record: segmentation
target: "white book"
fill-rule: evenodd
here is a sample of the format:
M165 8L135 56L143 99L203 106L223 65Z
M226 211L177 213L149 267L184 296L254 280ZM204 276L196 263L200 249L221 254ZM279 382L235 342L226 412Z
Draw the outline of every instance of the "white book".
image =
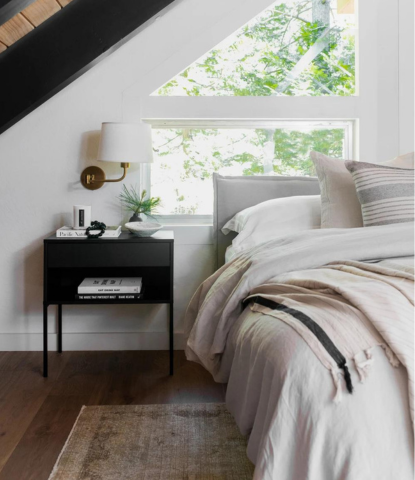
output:
M73 227L67 226L63 226L56 231L56 237L63 238L87 238L86 230L76 229L71 228ZM105 233L99 238L114 238L118 237L121 233L121 226L107 226ZM89 233L94 234L98 234L101 230L93 230Z
M105 294L109 293L116 294L139 293L141 292L142 284L142 277L128 277L124 278L85 278L82 283L78 287L78 294Z

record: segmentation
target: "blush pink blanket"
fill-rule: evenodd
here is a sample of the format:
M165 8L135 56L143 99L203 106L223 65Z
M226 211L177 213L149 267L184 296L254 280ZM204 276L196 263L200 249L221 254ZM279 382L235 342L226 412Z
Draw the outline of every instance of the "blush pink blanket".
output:
M413 336L404 331L400 336L398 325L413 330L412 281L413 270L397 266L401 257L414 257L413 223L368 228L315 230L271 241L244 253L223 267L199 287L188 308L185 320L185 332L188 337L186 357L201 364L211 372L216 381L228 383L226 403L242 432L249 435L248 456L256 465L255 480L365 480L369 478L409 480L413 478L413 432L408 399L413 390L407 383L412 380ZM243 310L242 303L251 294L269 296L296 307L317 321L322 320L349 363L354 392L350 395L330 358L315 345L310 348L311 338L307 339L290 324L291 319L283 318L271 310L254 312L248 307ZM346 325L352 316L350 327L355 326L362 336L348 332ZM336 321L342 322L342 335L336 333ZM330 319L326 312L335 311L335 319ZM329 372L335 372L335 389Z
M349 261L325 266L320 268L284 274L252 290L247 300L259 297L281 304L304 314L322 328L337 348L354 366L359 374L362 384L366 379L373 363L372 349L375 345L383 347L390 362L395 368L402 362L408 373L408 387L411 416L413 420L414 346L414 272L412 268L386 261L375 264ZM332 374L336 387L335 401L339 402L342 398L340 381L344 373L313 331L288 313L254 303L250 309L273 316L291 326L306 342L320 361Z

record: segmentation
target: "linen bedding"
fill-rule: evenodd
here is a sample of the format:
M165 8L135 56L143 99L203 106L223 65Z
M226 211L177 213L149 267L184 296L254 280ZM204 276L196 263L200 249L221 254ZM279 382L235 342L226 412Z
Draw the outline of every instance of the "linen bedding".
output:
M241 254L202 284L190 303L186 316L187 357L204 365L213 375L216 381L228 383L226 403L243 433L249 434L248 455L256 466L254 479L313 480L413 479L413 434L410 414L413 386L413 270L402 257L413 257L413 223L366 228L315 230L273 240ZM347 365L348 379L339 359L309 327L310 321L321 327ZM242 303L250 294L252 298L243 311Z

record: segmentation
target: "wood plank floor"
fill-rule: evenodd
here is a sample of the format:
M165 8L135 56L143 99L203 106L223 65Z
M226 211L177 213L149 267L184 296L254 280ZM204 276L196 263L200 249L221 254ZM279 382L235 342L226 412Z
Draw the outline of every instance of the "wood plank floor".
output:
M107 405L223 402L225 397L225 386L215 383L209 373L199 365L186 361L183 352L175 351L175 373L173 377L168 376L168 351L125 351L121 352L65 352L61 354L55 352L49 353L49 379L42 378L42 352L0 352L0 480L10 480L47 479L60 452L83 405Z

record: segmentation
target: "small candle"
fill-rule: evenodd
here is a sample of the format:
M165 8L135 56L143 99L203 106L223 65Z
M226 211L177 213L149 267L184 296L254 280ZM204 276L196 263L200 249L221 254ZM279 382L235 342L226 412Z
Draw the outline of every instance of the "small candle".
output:
M73 229L87 229L91 224L91 206L77 205L73 205Z

